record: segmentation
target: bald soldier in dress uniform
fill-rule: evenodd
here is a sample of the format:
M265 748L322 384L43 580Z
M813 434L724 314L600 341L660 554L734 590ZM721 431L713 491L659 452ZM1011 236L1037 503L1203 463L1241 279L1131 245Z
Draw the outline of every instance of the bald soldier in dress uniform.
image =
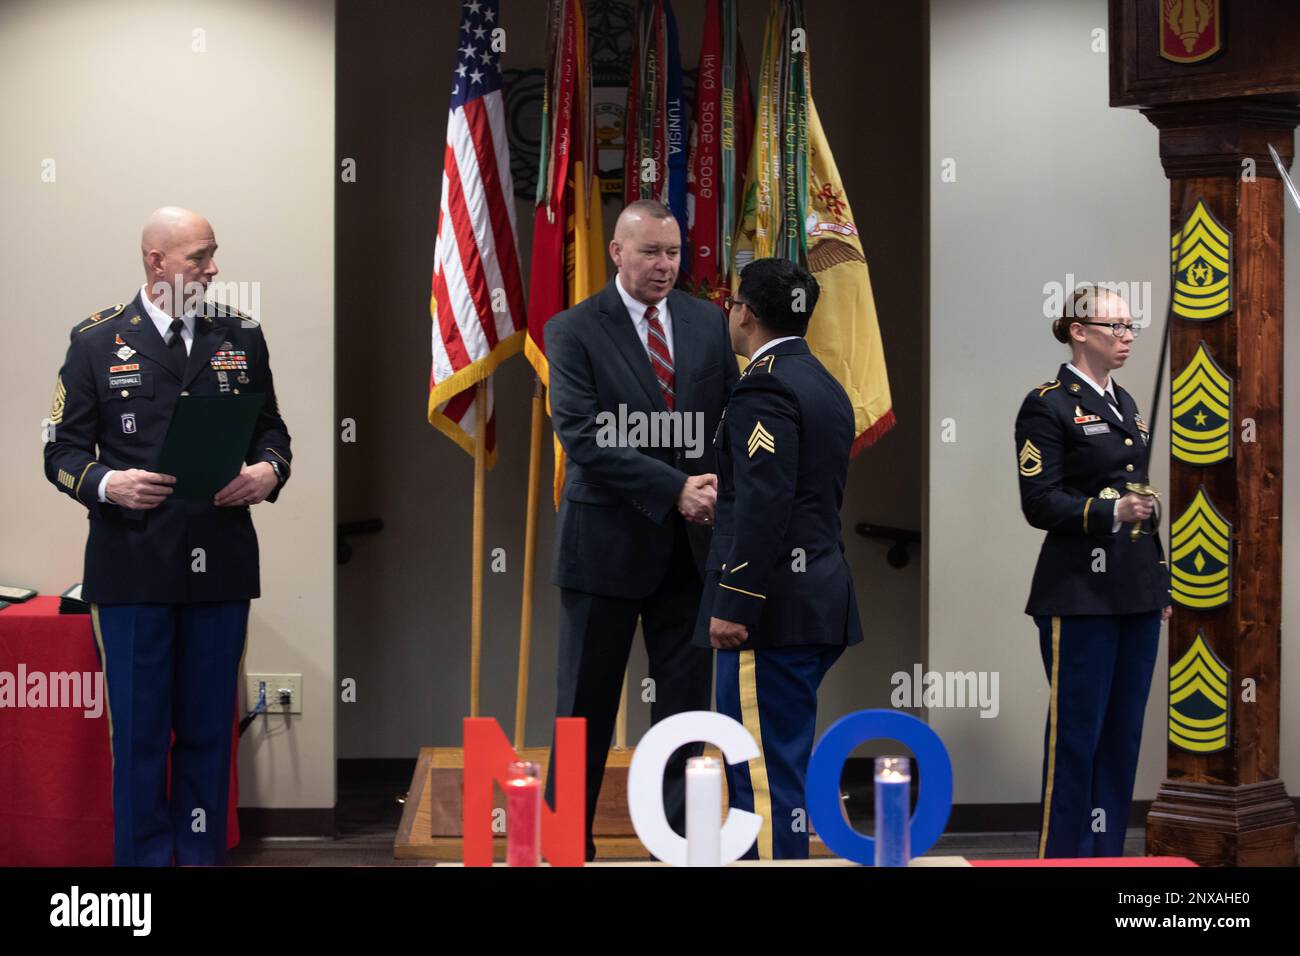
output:
M863 640L851 574L843 553L840 513L855 425L853 409L842 387L810 352L804 336L819 295L818 283L804 267L783 259L759 259L746 266L728 309L733 348L751 359L731 394L715 439L719 483L715 530L706 565L706 576L695 641L717 648L716 687L717 710L743 723L760 747L761 755L745 765L725 765L731 805L762 816L762 830L746 857L766 859L807 858L809 842L806 821L805 780L815 732L817 693L821 680L847 646Z
M1040 857L1122 857L1141 738L1142 724L1157 651L1160 625L1170 614L1169 569L1152 519L1154 499L1128 491L1128 483L1146 484L1148 430L1131 395L1110 377L1128 359L1136 332L1125 300L1102 289L1081 286L1052 330L1057 340L1072 347L1072 361L1060 367L1057 378L1032 389L1021 406L1015 429L1022 511L1032 526L1046 531L1025 612L1036 621L1050 695L1044 750Z
M290 437L277 407L266 345L257 321L202 299L216 271L214 230L205 219L187 210L167 206L152 215L141 236L146 283L128 304L106 309L75 325L58 379L44 459L47 479L89 511L83 585L105 674L112 750L115 864L155 866L217 864L225 861L230 757L238 668L244 645L250 599L260 596L258 548L249 506L276 498L291 469ZM175 477L153 472L179 395L264 395L242 470L211 501L170 497ZM170 799L166 771L172 730Z

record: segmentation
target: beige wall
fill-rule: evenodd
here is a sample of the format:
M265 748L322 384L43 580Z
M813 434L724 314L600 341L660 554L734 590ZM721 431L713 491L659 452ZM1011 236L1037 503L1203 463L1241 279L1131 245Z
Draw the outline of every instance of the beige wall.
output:
M209 216L218 237L221 279L260 283L260 317L272 352L280 407L293 436L294 476L278 503L254 509L261 546L263 598L253 603L245 665L249 671L303 674L305 713L287 726L282 718L256 723L240 744L242 806L331 807L335 801L333 545L334 467L332 302L334 14L330 0L151 2L9 2L0 7L0 115L4 116L0 169L0 206L6 213L0 240L0 281L7 298L2 321L7 354L0 411L0 528L0 581L27 584L54 595L81 577L86 513L48 484L41 473L40 421L48 414L53 383L75 321L133 294L143 280L138 249L139 229L150 210L168 202L192 207ZM55 159L56 182L41 182L42 162ZM203 30L207 52L193 52L194 30Z
M340 757L412 757L421 745L455 745L468 704L472 460L423 421L429 370L428 295L448 94L446 86L459 15L455 5L393 0L380 20L362 4L342 4L339 13L339 152L357 159L357 183L339 185L338 411L358 421L357 442L339 450L339 519L384 518L383 533L354 539L355 557L339 570L339 675L357 679L358 701L339 710ZM923 3L880 6L868 30L854 1L815 0L807 4L814 95L863 236L881 319L899 426L852 463L843 514L846 548L857 584L868 642L845 655L824 683L821 724L864 706L888 706L890 673L919 661L920 558L899 572L884 562L888 544L863 539L852 532L858 520L919 529L921 511L925 60ZM485 574L483 712L513 728L532 370L521 357L507 361L495 378L500 462L487 479L486 549L505 548L506 571ZM540 521L528 744L549 743L554 706L558 599L549 581L555 513L545 505ZM508 34L506 69L540 68L544 57L544 6L532 0L503 0L501 20ZM741 3L741 21L752 73L759 64L766 0ZM685 68L697 64L702 4L677 3ZM649 706L633 695L629 713L629 737L634 743L649 725ZM517 205L522 262L529 262L532 204ZM648 671L644 650L637 642L629 669L634 688ZM548 485L552 462L548 438L542 464ZM860 53L866 42L878 43L869 58Z
M957 802L1036 802L1039 796L1043 731L1048 695L1034 623L1022 613L1042 534L1026 525L1019 508L1012 434L1018 404L1033 385L1053 378L1068 354L1050 336L1043 313L1044 283L1077 280L1150 281L1160 327L1168 288L1168 185L1158 160L1156 129L1136 111L1108 108L1107 54L1092 51L1093 30L1107 27L1106 2L1043 4L1019 0L935 0L931 5L930 211L931 215L928 564L929 667L938 670L999 670L1002 711L992 720L970 711L932 710L929 717L954 756ZM1292 793L1300 792L1300 736L1294 732L1300 697L1300 644L1286 623L1295 607L1295 590L1284 585L1282 771ZM1144 731L1135 797L1151 800L1164 774L1167 643L1163 636ZM1159 344L1152 331L1116 379L1133 393L1141 408L1149 408ZM1289 421L1285 514L1300 510L1299 433L1293 416ZM1167 400L1154 449L1153 484L1168 487ZM1300 249L1293 237L1286 255L1288 313L1300 303ZM1284 581L1293 580L1300 532L1285 535ZM956 160L957 182L940 181L941 163ZM942 442L941 421L955 419L957 441ZM1286 359L1291 388L1296 388L1296 348ZM1295 211L1288 208L1289 236L1297 236Z

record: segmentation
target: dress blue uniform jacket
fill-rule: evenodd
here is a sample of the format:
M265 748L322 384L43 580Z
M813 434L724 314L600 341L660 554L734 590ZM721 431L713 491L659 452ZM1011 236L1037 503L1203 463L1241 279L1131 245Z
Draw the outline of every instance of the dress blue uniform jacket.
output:
M716 306L674 289L667 298L672 324L676 412L696 416L691 423L703 454L692 459L682 447L601 447L599 413L618 414L620 404L630 413L667 415L668 410L648 356L612 279L598 294L555 316L545 325L550 410L555 433L567 456L565 484L558 513L553 583L561 587L610 597L642 598L654 593L662 580L673 550L677 499L688 477L717 471L711 441L730 390L740 374L723 315ZM702 570L709 542L709 528L688 522L687 531L697 567Z
M852 577L844 555L840 513L855 428L853 408L842 387L810 352L803 338L778 343L748 366L734 389L716 436L719 484L715 531L706 566L705 586L694 641L707 647L710 616L745 625L750 633L740 650L821 644L845 646L861 642L862 634Z
M181 604L248 600L259 596L258 544L248 506L217 507L209 501L169 498L156 508L140 511L98 502L98 486L107 470L137 468L154 471L178 396L262 393L265 397L245 459L247 463L278 462L282 487L291 467L290 437L277 407L266 345L258 322L220 305L195 319L194 335L183 378L173 371L167 346L137 296L129 305L107 309L76 325L57 381L50 436L44 450L46 477L58 488L87 507L90 524L83 581L83 599L96 604ZM205 572L192 572L193 549L205 549ZM266 499L276 500L279 486Z
M1015 429L1022 511L1032 526L1047 531L1037 564L1025 613L1036 616L1130 614L1162 609L1170 603L1168 567L1158 534L1144 534L1135 541L1130 540L1131 523L1113 531L1114 509L1128 482L1146 483L1147 429L1129 392L1113 383L1124 422L1116 421L1108 400L1063 364L1056 380L1034 388L1022 403ZM1104 552L1104 571L1097 571L1096 548ZM1153 524L1148 518L1143 528L1150 533Z

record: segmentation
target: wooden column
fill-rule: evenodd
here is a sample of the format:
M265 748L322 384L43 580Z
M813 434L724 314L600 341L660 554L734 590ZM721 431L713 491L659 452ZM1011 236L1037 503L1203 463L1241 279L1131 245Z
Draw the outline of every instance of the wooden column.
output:
M1161 161L1170 180L1170 235L1178 233L1200 200L1231 235L1230 313L1210 320L1191 320L1175 315L1170 328L1170 376L1186 368L1203 342L1232 384L1232 412L1228 427L1232 457L1203 467L1172 459L1166 510L1170 523L1183 514L1201 492L1231 525L1230 602L1208 610L1176 604L1169 632L1169 662L1179 662L1200 634L1227 669L1228 739L1225 749L1199 755L1168 742L1167 775L1147 820L1147 852L1156 855L1183 855L1205 864L1295 865L1296 813L1279 776L1282 484L1283 282L1283 186L1266 149L1270 141L1288 163L1300 109L1233 99L1209 105L1165 106L1142 111L1160 130ZM1167 392L1160 427L1169 435L1172 403ZM1254 163L1254 181L1242 178L1250 160Z
M1219 51L1201 62L1179 63L1159 55L1164 4L1142 0L1111 0L1111 106L1137 106L1159 130L1160 158L1170 182L1170 236L1182 230L1199 203L1232 238L1227 268L1231 306L1222 314L1202 318L1174 317L1170 329L1170 377L1176 378L1203 345L1231 385L1228 458L1197 465L1173 456L1165 501L1168 532L1200 494L1229 526L1230 586L1223 602L1207 608L1176 599L1169 634L1169 662L1173 669L1200 637L1226 673L1227 740L1199 752L1180 745L1176 733L1167 729L1167 773L1147 820L1147 853L1184 856L1211 865L1296 865L1296 811L1279 776L1283 429L1283 248L1284 188L1267 151L1271 142L1288 164L1292 158L1293 131L1300 119L1300 20L1284 5L1234 6L1231 23L1212 21L1206 28L1218 30ZM1158 429L1171 435L1171 393L1166 385ZM1169 672L1156 675L1152 692L1170 689Z

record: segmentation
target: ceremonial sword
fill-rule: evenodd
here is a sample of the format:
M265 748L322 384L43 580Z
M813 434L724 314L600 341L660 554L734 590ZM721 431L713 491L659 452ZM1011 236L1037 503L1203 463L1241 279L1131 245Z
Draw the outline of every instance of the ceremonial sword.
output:
M1279 155L1271 143L1267 145L1269 152L1282 179L1290 195L1298 210L1300 210L1300 194L1285 168Z

